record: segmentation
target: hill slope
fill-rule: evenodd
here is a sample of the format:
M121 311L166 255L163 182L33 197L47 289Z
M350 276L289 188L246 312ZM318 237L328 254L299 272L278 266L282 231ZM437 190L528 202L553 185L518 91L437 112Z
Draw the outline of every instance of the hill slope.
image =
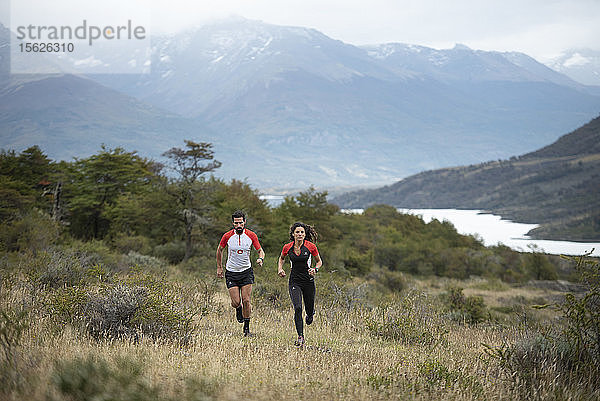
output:
M201 131L198 123L142 103L137 100L105 87L87 79L71 75L59 75L23 82L14 82L0 89L0 124L2 131L0 146L12 149L22 149L34 144L38 145L48 154L57 159L69 159L74 156L83 157L97 152L102 144L112 147L121 146L128 150L136 150L144 156L156 156L174 146L181 146L184 138L191 139Z
M543 226L529 233L535 237L549 239L600 240L600 139L600 116L580 128L562 137L554 143L537 151L507 160L493 161L481 164L428 171L409 177L392 185L377 189L352 192L337 197L332 201L344 208L357 208L379 203L408 208L455 208L488 210L508 218L523 222L538 223Z
M0 148L21 150L33 145L39 145L51 158L68 160L74 157L85 157L98 151L102 144L112 147L120 146L130 151L137 150L143 156L155 157L174 146L182 146L184 139L203 139L199 135L206 135L207 128L198 122L144 103L135 98L102 85L86 77L67 74L34 74L18 75L10 74L9 52L10 32L0 24Z

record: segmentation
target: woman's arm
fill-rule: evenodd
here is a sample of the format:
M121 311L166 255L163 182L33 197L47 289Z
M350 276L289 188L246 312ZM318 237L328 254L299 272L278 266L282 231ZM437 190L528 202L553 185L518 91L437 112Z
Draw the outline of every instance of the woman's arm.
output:
M318 252L314 255L313 255L316 262L314 267L313 268L309 268L308 271L309 275L314 276L318 270L319 270L322 265L322 258L321 260L320 255Z

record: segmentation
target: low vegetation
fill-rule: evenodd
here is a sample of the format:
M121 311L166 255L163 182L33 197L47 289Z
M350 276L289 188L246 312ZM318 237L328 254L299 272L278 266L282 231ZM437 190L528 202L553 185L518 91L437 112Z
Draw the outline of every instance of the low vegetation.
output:
M11 186L1 186L0 269L0 399L63 400L116 399L124 400L349 399L483 400L488 399L595 399L599 397L599 262L591 257L561 258L534 252L521 254L504 246L484 247L477 238L459 235L448 222L424 222L415 216L401 214L388 205L374 205L360 215L346 215L327 202L326 193L309 188L272 209L246 183L198 177L184 184L181 176L166 178L155 164L121 150L102 150L93 161L105 160L92 170L108 169L96 179L107 187L77 187L90 176L73 172L89 159L72 164L51 162L36 148L18 154L3 152L0 178ZM229 228L231 211L240 208L248 213L248 226L257 232L267 253L264 268L255 268L253 337L243 338L222 281L215 278L214 252L221 234ZM286 280L276 276L277 255L288 236L289 225L297 219L314 225L320 235L317 244L325 263L317 278L317 309L314 323L306 328L307 344L300 350L293 345L294 327ZM186 203L169 202L164 192L177 190L186 190ZM57 199L57 182L62 182L62 195Z

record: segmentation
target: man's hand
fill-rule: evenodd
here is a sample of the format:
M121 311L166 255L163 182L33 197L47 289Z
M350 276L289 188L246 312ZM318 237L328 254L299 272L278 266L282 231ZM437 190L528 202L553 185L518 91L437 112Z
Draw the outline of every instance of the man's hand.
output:
M283 269L279 269L278 271L278 275L281 277L285 277L286 274L284 270Z
M223 278L223 271L222 267L217 267L217 277L219 278Z
M260 258L257 258L256 262L261 268L263 265L263 258L259 257Z

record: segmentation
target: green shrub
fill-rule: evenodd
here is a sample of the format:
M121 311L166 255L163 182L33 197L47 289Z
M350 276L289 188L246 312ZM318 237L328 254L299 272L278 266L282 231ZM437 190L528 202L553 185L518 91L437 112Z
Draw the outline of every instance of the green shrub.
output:
M378 284L391 291L399 293L406 287L406 280L402 272L395 271L391 271L386 268L378 268L371 271L366 278L373 281Z
M374 262L379 265L387 268L391 270L400 270L403 260L407 257L405 249L402 245L396 244L391 243L389 244L382 244L375 247L373 253ZM417 271L412 271L408 270L413 273Z
M24 331L29 327L28 314L24 311L16 312L2 309L0 312L0 395L7 394L23 385L23 375L21 371L22 366L22 358L20 350L21 346L21 341Z
M327 283L324 287L323 285L320 293L324 303L328 304L330 308L335 309L340 309L340 308L346 312L349 312L367 303L368 283L357 284L349 283L339 284L332 280Z
M358 252L351 249L345 253L345 256L343 260L344 267L350 272L355 275L359 275L361 276L365 274L370 270L373 263L373 259L372 252L368 252L361 254Z
M558 310L562 312L565 326L562 334L568 343L573 346L582 365L598 372L600 365L600 262L596 259L589 258L585 255L577 258L570 258L576 262L575 268L587 290L581 298L570 293L566 294L564 303L554 305Z
M523 266L525 271L527 271L531 278L537 280L554 280L558 279L557 267L552 263L550 261L547 256L542 253L536 251L536 248L532 247L532 252L524 256Z
M135 236L123 234L119 234L112 239L112 244L120 253L125 254L132 252L144 254L148 254L152 251L151 240L145 236L137 235Z
M45 250L57 242L60 232L59 224L53 221L51 217L44 213L34 209L20 219L14 221L9 224L2 224L0 231L0 250L9 251L22 251L29 250L35 252Z
M83 307L83 318L85 321L88 332L95 338L115 338L119 339L127 337L137 337L138 331L143 331L142 327L139 327L134 323L137 312L146 306L148 294L145 288L139 287L129 287L118 283L117 285L105 288L98 294L93 295L89 295Z
M85 266L101 265L106 269L113 272L125 270L129 267L124 265L123 260L123 256L114 252L107 244L100 240L94 240L83 242L75 240L65 252L69 252L77 254L81 258L82 262Z
M442 295L442 299L450 312L450 316L453 320L461 322L461 321L473 324L479 323L485 320L489 315L486 307L483 298L479 296L473 296L465 297L463 293L463 289L458 287L449 287L448 291Z
M185 242L181 241L174 241L176 242L171 242L161 245L156 246L154 249L154 256L167 260L169 263L176 264L180 262L184 259L185 253Z
M450 389L454 387L458 387L462 389L469 389L474 392L475 395L481 395L483 391L483 386L477 379L464 373L459 370L455 370L451 369L436 359L428 359L418 365L418 373L419 377L425 380L426 387L438 389Z
M202 316L207 313L212 304L213 286L201 286L201 283L184 287L169 281L163 276L159 278L135 268L123 278L111 277L107 280L102 266L97 265L87 270L87 275L97 281L95 285L84 284L69 286L64 285L49 291L47 305L52 315L61 324L69 323L81 328L96 339L127 339L137 341L144 335L154 340L163 339L172 340L184 345L190 342L195 331L193 320L196 316Z
M90 293L84 306L82 319L89 333L95 338L125 338L137 340L142 336L146 336L152 339L169 339L184 345L189 343L195 331L193 320L194 316L205 314L207 310L207 304L197 305L192 298L195 292L186 295L186 289L181 288L170 282L164 276L159 279L148 273L144 273L139 270L133 270L123 282L118 282L114 285L102 287L98 293Z
M51 383L55 391L48 399L55 401L86 400L119 400L138 401L155 400L159 399L158 388L143 377L143 371L140 364L129 359L117 359L114 364L109 364L105 359L89 356L85 358L79 358L58 363L55 367L51 379Z
M583 296L565 295L565 302L551 305L562 313L561 324L547 327L544 332L525 333L515 344L504 344L499 347L486 346L485 353L499 361L501 367L508 377L512 379L516 387L528 396L542 388L550 388L560 392L567 387L578 399L594 399L598 397L600 377L600 266L597 260L591 259L586 255L576 258L567 258L575 261L575 268L588 290Z
M367 330L374 336L396 341L411 345L432 345L443 342L447 332L437 310L424 293L410 292L399 301L374 309L370 318L365 321Z
M153 256L144 255L134 251L129 251L129 252L124 259L125 263L129 266L139 266L151 271L158 272L164 272L167 266L167 265L164 261Z
M25 270L29 278L37 285L47 288L57 288L65 286L73 286L85 283L87 275L87 268L90 267L89 262L89 258L84 254L67 250L54 249L34 254L27 254L22 257L20 262L23 270Z

